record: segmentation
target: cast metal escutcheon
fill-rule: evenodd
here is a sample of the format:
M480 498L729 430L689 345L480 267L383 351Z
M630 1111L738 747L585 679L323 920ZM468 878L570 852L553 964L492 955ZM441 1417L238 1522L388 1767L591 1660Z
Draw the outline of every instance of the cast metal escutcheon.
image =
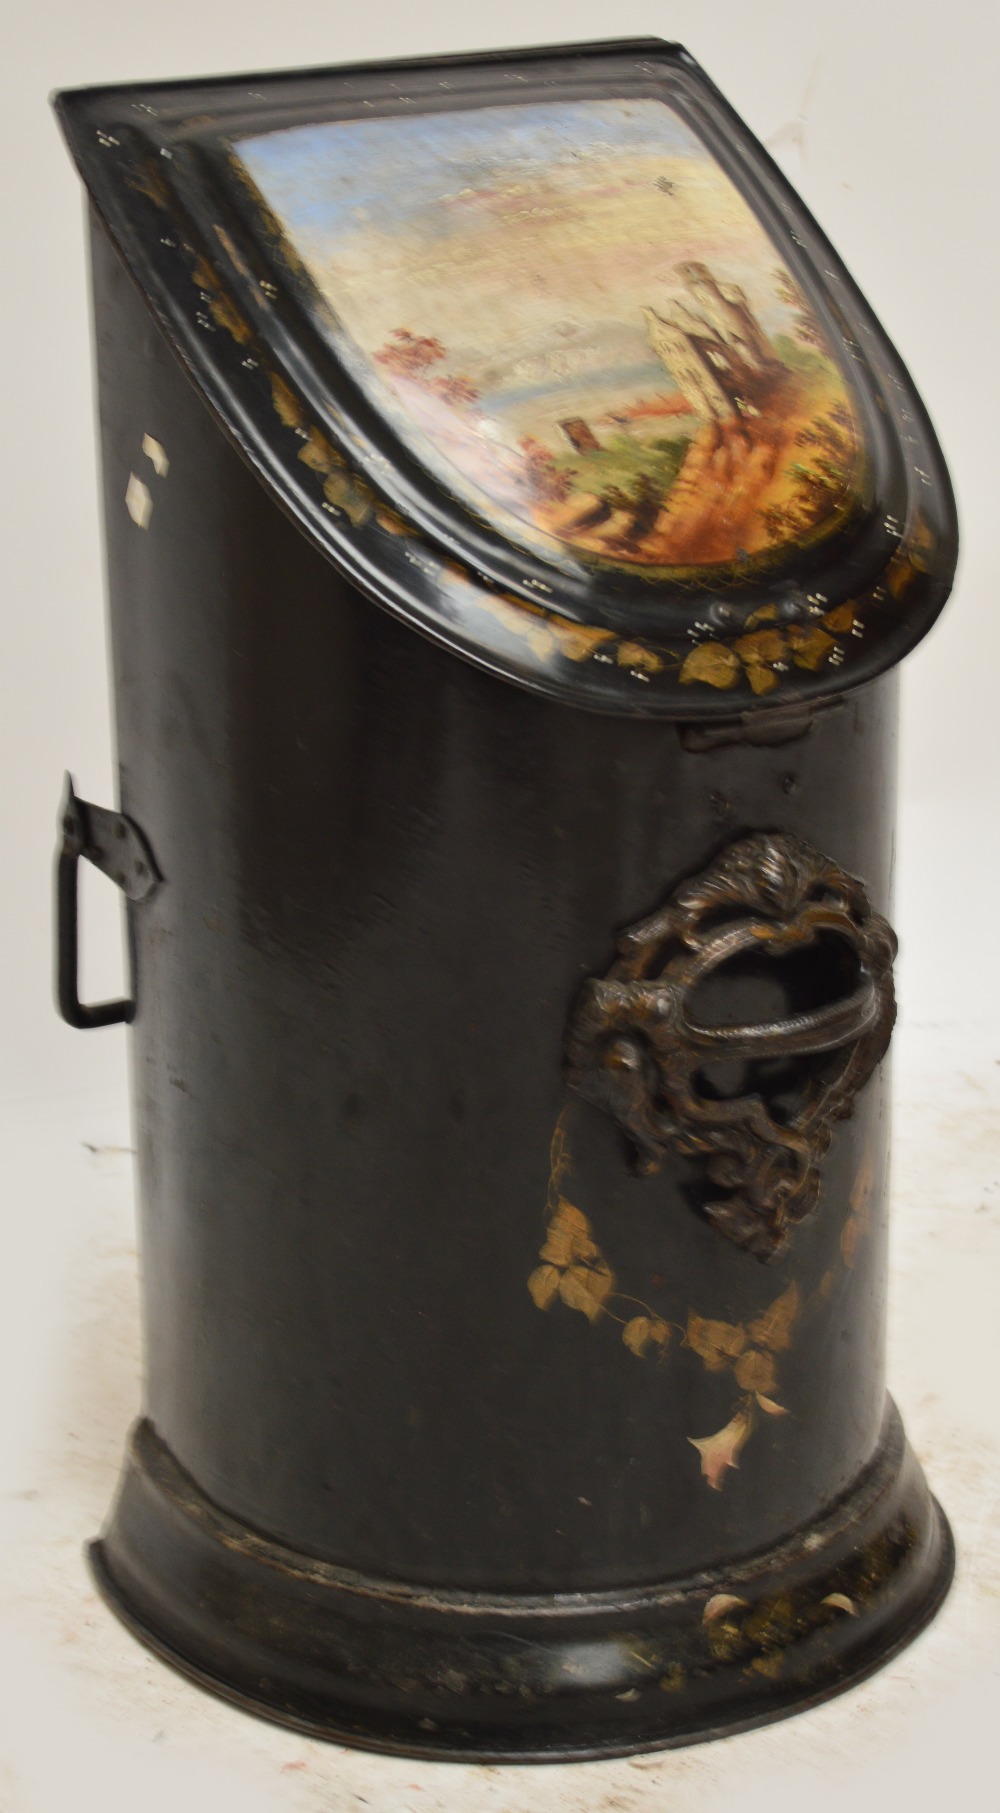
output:
M803 840L788 834L758 834L732 844L702 875L678 888L666 906L619 937L617 959L605 977L587 981L570 1023L567 1043L568 1081L577 1091L610 1113L631 1139L640 1173L656 1172L666 1150L708 1158L708 1178L732 1193L705 1205L705 1214L725 1235L766 1262L783 1248L793 1227L817 1204L822 1164L836 1123L852 1114L853 1100L887 1050L895 1017L892 965L898 944L889 923L871 909L863 884ZM811 946L824 937L843 940L855 959L856 985L842 999L768 1023L703 1025L691 1016L694 989L728 961L754 951L774 960ZM833 1071L804 1078L797 1110L780 1118L758 1092L718 1099L698 1088L698 1073L712 1060L794 1058L835 1051L843 1055Z

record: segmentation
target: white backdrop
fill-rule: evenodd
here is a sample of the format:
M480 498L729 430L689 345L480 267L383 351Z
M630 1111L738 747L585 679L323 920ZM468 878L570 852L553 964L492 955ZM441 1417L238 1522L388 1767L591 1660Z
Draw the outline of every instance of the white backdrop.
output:
M970 1416L970 1442L996 1441L998 1415L986 1366L998 1366L989 1283L996 1284L997 1144L982 1114L1000 1064L995 799L1000 718L1000 505L995 447L1000 423L997 12L985 0L43 0L7 19L1 130L4 349L2 747L5 763L1 1103L9 1186L4 1277L11 1300L0 1316L0 1375L16 1388L8 1394L12 1499L37 1573L10 1586L16 1605L41 1629L56 1597L28 1510L46 1441L62 1450L72 1438L112 1473L135 1368L127 1174L115 1148L128 1145L121 1030L73 1034L50 1006L50 873L62 769L69 765L85 797L113 804L82 200L45 95L55 87L639 34L681 40L773 151L842 254L914 373L952 466L965 543L955 598L938 627L905 665L897 917L903 1021L897 1042L911 1145L900 1163L915 1195L933 1173L928 1215L956 1206L987 1207L975 1240L955 1216L939 1247L910 1248L897 1361L913 1385L917 1433L928 1341L945 1410L925 1423L927 1444ZM190 1778L192 1806L522 1808L571 1790L544 1773L533 1803L523 1774L496 1790L418 1771L318 1768L316 1799L299 1797L296 1756L317 1750L290 1740L270 1799L228 1771L225 1737L185 1698L185 1715L208 1733ZM22 1739L0 1740L0 1805L43 1813L60 1803L45 1694L59 1675L56 1651L38 1651L37 1691L22 1676ZM732 1764L666 1758L658 1776L620 1777L671 1790L670 1808L714 1808L742 1795ZM86 993L118 992L121 979L118 908L103 881L88 887ZM887 1737L851 1785L856 1804L875 1807L892 1766L911 1755L910 1806L935 1779L914 1732L895 1752ZM90 1762L106 1776L105 1805L156 1804L159 1775L112 1768L113 1741L94 1738ZM124 1307L108 1338L122 1364L112 1380L106 1344L90 1341L88 1386L72 1398L66 1327L103 1326L108 1294ZM569 1801L582 1808L639 1806L616 1776L563 1773L574 1784ZM75 1554L91 1524L67 1509L48 1532L66 1557L60 1593L83 1591ZM979 1471L968 1514L989 1530L1000 1473ZM120 1653L120 1682L154 1667L127 1646ZM992 1681L996 1716L997 1627L976 1690ZM83 1712L63 1760L92 1728ZM92 1486L98 1508L107 1494L104 1474Z

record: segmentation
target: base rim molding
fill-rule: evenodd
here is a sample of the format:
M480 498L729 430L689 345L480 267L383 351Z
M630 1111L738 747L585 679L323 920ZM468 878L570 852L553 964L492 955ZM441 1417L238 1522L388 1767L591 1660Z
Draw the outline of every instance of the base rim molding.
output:
M120 1489L106 1531L88 1550L94 1579L108 1605L143 1644L190 1679L242 1709L311 1736L390 1754L493 1763L585 1760L686 1745L760 1726L820 1703L874 1673L925 1628L947 1593L955 1566L952 1535L890 1406L878 1451L846 1495L787 1542L719 1570L626 1591L531 1596L466 1593L376 1580L307 1557L254 1531L211 1504L145 1419L131 1432Z

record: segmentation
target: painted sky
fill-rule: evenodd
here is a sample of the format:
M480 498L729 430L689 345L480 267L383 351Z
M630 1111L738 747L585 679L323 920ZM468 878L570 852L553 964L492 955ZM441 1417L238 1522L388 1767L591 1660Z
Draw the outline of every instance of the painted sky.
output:
M240 154L280 215L314 238L317 246L339 240L361 221L394 232L403 220L430 208L432 220L441 201L485 182L534 178L541 166L573 161L585 167L599 165L617 153L645 153L653 149L673 155L704 157L700 142L672 112L659 102L596 102L498 106L470 111L346 121L293 128L241 141Z
M770 276L779 259L747 205L685 125L661 102L642 100L547 104L293 128L239 144L239 154L348 332L370 353L398 326L438 336L487 389L528 389L583 372L645 365L656 375L642 326L641 303L659 304L678 289L676 264L700 257L745 287L765 326L775 331L787 320Z

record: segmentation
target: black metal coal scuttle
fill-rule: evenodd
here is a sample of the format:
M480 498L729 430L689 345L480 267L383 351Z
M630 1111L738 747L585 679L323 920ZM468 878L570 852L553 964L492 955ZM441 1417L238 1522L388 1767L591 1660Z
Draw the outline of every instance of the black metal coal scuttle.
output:
M102 1593L142 1641L211 1690L279 1722L351 1743L433 1756L539 1760L615 1754L738 1730L812 1704L868 1674L926 1623L951 1578L951 1539L884 1391L885 1222L896 664L936 618L952 578L957 537L948 477L911 381L838 259L777 170L683 50L644 41L62 95L57 110L90 195L121 811L66 796L59 870L59 991L65 1017L83 1026L131 1019L142 1207L147 1387L112 1516L90 1555ZM76 870L84 855L127 893L134 1000L86 1007L76 988Z

